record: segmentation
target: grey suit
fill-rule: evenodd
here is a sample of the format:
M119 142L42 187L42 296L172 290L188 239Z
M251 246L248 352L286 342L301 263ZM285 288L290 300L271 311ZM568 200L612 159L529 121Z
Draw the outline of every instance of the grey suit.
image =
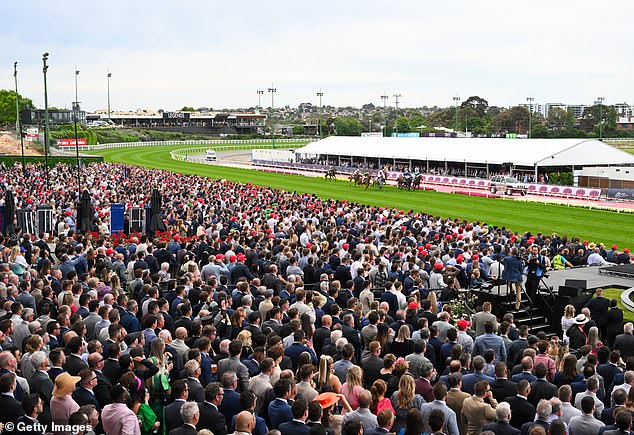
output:
M267 394L272 388L271 382L269 377L265 374L261 374L250 379L249 384L249 389L255 394L257 398L256 405L256 414L260 415L259 414L263 406L267 406L266 398Z
M238 389L241 393L247 390L249 386L249 376L247 367L236 357L231 357L231 356L218 362L217 373L219 379L221 379L223 374L228 371L232 371L235 372L238 378Z
M474 314L473 321L475 326L476 336L479 336L485 333L484 326L487 321L493 322L494 326L494 332L497 328L497 320L496 316L491 313L486 312L482 311Z
M574 417L570 420L569 427L570 435L596 435L600 428L604 426L604 423L598 420L589 414L583 414L579 416Z

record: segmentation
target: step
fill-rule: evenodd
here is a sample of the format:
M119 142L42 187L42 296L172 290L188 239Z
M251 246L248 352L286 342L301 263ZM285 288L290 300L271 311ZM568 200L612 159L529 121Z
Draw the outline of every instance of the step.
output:
M519 324L517 325L525 324L529 325L529 326L545 322L546 320L544 316L539 315L537 316L533 316L532 318L516 319L515 318L515 323Z
M534 334L540 331L544 331L547 335L548 337L548 334L555 335L549 332L551 329L551 325L544 323L538 323L540 324L531 325L529 328L530 334Z

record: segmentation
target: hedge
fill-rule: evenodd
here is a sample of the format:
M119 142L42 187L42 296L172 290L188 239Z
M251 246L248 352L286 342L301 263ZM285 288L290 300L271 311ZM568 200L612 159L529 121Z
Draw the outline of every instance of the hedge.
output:
M72 156L49 156L48 161L49 166L53 166L59 163L63 163L72 165L76 165L76 157ZM16 163L21 163L21 156L0 156L0 162L8 166L14 165ZM25 163L29 164L34 163L45 164L45 156L25 156ZM97 162L103 162L104 158L102 156L80 157L80 159L83 164L87 164Z

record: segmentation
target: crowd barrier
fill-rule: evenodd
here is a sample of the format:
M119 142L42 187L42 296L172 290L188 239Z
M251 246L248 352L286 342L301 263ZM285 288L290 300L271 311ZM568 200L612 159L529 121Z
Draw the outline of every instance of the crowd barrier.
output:
M190 145L246 145L269 144L270 148L271 139L230 140L214 139L209 140L159 141L135 142L111 143L94 145L90 145L84 148L88 150L95 150L115 148L136 147L167 146ZM300 140L296 139L275 139L276 144L299 143L297 142L308 143L316 139L304 139Z

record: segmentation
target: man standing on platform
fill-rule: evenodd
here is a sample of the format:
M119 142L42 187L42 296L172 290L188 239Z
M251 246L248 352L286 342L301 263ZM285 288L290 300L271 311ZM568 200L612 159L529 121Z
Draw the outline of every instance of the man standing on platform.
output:
M526 289L530 299L534 303L539 286L540 281L543 276L546 269L545 257L539 253L539 248L536 244L531 246L529 257L527 261L527 273Z

